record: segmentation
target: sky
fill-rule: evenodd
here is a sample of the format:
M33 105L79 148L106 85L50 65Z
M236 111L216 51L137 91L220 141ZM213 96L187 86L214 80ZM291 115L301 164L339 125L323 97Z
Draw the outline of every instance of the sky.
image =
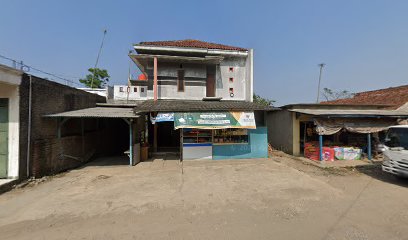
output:
M87 69L94 66L104 29L108 30L98 66L107 69L111 77L110 84L126 84L130 62L127 55L133 44L142 41L194 39L254 49L254 91L261 96L275 100L277 106L293 103L307 103L316 101L319 72L318 63L325 63L321 86L337 90L345 90L356 92L408 84L408 1L400 0L311 0L263 1L249 0L218 1L170 0L166 1L96 0L43 0L39 1L25 0L0 0L0 55L21 61L28 65L76 81L87 74ZM137 75L137 68L133 63L131 67L132 74ZM31 69L30 74L42 75ZM0 63L8 63L1 59Z

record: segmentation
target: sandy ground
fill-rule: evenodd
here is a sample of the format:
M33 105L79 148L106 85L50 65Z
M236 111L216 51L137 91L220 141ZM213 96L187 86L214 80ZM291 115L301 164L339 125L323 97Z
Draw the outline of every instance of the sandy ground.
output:
M391 177L381 173L378 168L367 168L354 170L334 170L317 168L283 156L277 156L268 160L194 161L185 161L183 174L177 161L164 161L144 162L134 167L121 165L105 166L109 159L101 159L86 166L54 177L41 183L20 188L0 195L0 239L382 239L408 239L408 181L396 181Z

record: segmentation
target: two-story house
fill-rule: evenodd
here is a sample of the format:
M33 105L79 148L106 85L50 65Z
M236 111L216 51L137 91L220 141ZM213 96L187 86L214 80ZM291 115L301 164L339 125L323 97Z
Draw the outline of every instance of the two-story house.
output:
M114 86L114 93L117 99L141 100L134 109L139 113L148 113L150 119L147 129L149 142L153 152L180 152L183 159L218 159L241 158L267 158L267 131L265 126L264 111L272 108L253 103L253 50L195 40L172 41L141 42L134 45L134 52L129 55L142 73L137 80L131 80L131 86Z

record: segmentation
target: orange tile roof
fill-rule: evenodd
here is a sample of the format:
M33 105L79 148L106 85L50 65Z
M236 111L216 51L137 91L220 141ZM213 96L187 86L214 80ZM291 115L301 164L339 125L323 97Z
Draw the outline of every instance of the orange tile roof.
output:
M340 99L331 101L321 102L323 104L346 104L367 105L371 105L375 104L382 105L389 105L393 108L397 108L403 105L408 102L408 85L402 85L404 86L393 87L382 89L376 90L357 93L353 97L344 99Z
M159 41L141 42L138 44L143 45L154 46L175 47L184 47L193 48L212 49L228 50L241 51L248 51L248 50L244 48L231 46L220 44L207 42L198 40L190 39L186 39L186 40L164 41Z

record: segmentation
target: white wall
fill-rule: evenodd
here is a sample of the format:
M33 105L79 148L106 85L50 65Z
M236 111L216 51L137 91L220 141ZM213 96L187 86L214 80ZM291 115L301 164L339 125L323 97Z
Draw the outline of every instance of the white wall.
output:
M217 69L216 76L216 96L221 97L225 100L245 100L249 101L251 99L246 99L247 82L250 79L247 79L246 58L244 57L228 57L222 61ZM232 98L228 89L233 88L234 95ZM230 72L230 67L232 67L234 71ZM233 82L230 82L230 78L233 78Z
M7 67L0 65L0 82L3 83L14 85L20 85L21 83L21 75L22 73L20 71Z
M4 73L0 72L0 98L9 98L9 127L8 131L9 135L8 144L8 150L9 154L8 159L8 176L11 178L18 178L19 166L19 103L20 99L19 94L19 85L14 85L8 84L3 82L3 79L9 80L14 78L11 76L5 77Z
M128 100L126 99L133 100L146 100L147 98L147 86L131 86L129 90L129 96L127 92L128 86L126 85L114 85L113 89L114 95L114 99L117 100ZM119 91L121 90L121 87L123 91ZM143 93L142 90L142 89L144 89Z
M202 100L206 95L206 87L204 86L186 86L185 84L185 88L184 91L180 92L178 90L177 85L159 85L158 88L158 98L161 99L172 99L193 100Z

